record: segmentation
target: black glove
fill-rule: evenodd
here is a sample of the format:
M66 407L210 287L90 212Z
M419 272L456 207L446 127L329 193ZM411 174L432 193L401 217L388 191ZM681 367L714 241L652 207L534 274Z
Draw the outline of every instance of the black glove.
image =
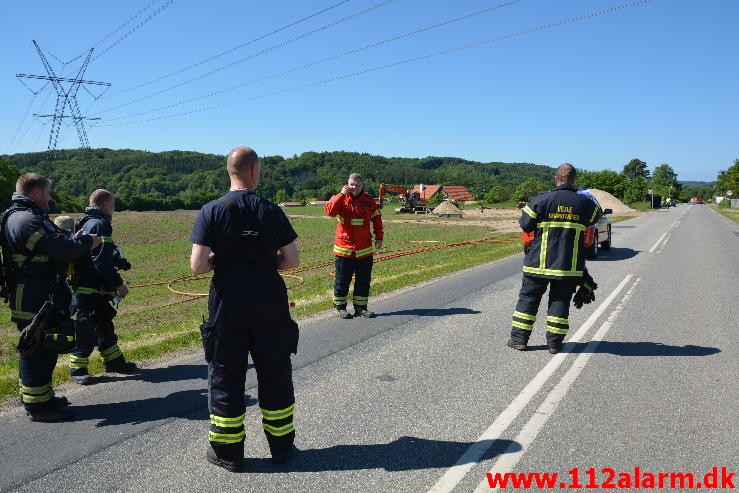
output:
M120 247L117 245L113 251L113 263L115 268L119 270L126 271L130 269L132 264L128 261L125 257Z
M595 300L594 292L598 286L590 275L586 268L583 271L583 275L579 284L580 286L575 294L573 298L573 304L577 309L581 309L584 304L589 304Z

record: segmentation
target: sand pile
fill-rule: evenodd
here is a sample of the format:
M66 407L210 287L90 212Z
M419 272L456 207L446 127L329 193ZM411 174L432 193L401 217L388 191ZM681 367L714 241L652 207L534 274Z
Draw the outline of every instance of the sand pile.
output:
M605 191L591 188L589 191L598 201L603 209L610 208L612 209L614 214L623 214L636 213L637 211L627 206L622 202L611 194Z
M444 201L436 207L432 212L438 215L447 215L452 214L462 216L462 211L457 207L450 202Z

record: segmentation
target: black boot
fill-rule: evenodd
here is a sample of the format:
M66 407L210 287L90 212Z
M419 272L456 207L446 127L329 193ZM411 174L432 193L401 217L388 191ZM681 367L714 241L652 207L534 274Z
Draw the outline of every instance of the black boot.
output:
M26 407L26 412L31 422L55 422L67 420L73 416L73 413L65 406L61 406L45 405L37 407L35 405Z
M552 334L548 332L547 335L547 346L550 354L558 354L562 349L564 336Z
M292 446L288 449L281 452L272 454L272 461L274 464L281 465L291 461L295 456L299 450L294 445L290 445Z
M70 369L70 380L75 383L82 385L87 385L92 383L92 377L90 376L87 367L81 368Z
M244 466L244 461L242 456L240 459L235 457L231 458L219 457L212 445L209 443L206 453L206 458L210 463L223 468L231 472L238 473L243 472Z
M108 372L113 372L123 374L131 374L135 373L137 369L137 365L133 362L129 362L125 360L124 356L122 355L112 360L104 363L105 371Z
M507 342L506 344L507 346L520 351L526 351L527 347L526 343L517 342L510 338Z

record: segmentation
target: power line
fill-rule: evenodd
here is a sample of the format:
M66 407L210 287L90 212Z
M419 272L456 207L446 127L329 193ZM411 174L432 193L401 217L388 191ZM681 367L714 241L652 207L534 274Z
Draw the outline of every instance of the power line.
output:
M358 48L341 53L333 56L327 57L284 71L213 92L206 95L188 99L175 103L145 111L131 114L120 117L108 119L107 121L112 121L129 118L167 109L218 95L261 82L279 77L321 64L387 44L415 35L442 27L493 11L502 8L516 4L522 0L511 0L506 2L455 18L422 28Z
M127 38L136 31L172 4L175 0L168 0L166 3L159 7L156 11L151 14L138 24L131 29L102 51L93 58L93 61L98 59Z
M351 0L343 0L339 2L291 23L265 34L260 36L240 45L195 63L183 68L162 76L140 84L127 89L121 90L108 96L113 97L154 83L191 69L203 64L240 49L303 22L328 11L341 5L349 2Z
M127 20L117 28L102 38L94 44L93 44L92 48L96 48L106 40L122 29L147 10L154 4L160 0L152 0L146 5Z
M104 124L98 126L120 126L144 123L194 114L258 100L273 96L284 94L322 85L337 81L410 63L485 45L533 33L547 30L625 9L647 3L652 0L636 0L624 4L543 25L522 30L443 50L414 57L334 77L279 90L248 98L233 101L222 104L154 118L114 124Z
M260 51L205 73L192 78L183 82L155 92L143 97L98 112L97 115L125 107L150 98L173 90L189 84L196 81L215 74L239 64L243 63L256 57L261 56L305 38L360 16L366 14L393 2L395 0L385 0L381 2L343 18L310 31L286 41L282 42Z

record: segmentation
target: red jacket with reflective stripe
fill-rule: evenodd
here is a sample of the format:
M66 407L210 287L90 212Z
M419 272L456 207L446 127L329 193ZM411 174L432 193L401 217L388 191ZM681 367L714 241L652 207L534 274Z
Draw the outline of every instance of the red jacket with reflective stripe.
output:
M327 214L331 217L336 217L338 221L334 241L334 254L338 256L362 258L372 255L374 251L373 237L370 229L371 225L376 239L383 240L383 230L382 219L379 206L371 196L363 191L357 198L353 198L350 194L344 195L340 193L334 195L324 207Z

